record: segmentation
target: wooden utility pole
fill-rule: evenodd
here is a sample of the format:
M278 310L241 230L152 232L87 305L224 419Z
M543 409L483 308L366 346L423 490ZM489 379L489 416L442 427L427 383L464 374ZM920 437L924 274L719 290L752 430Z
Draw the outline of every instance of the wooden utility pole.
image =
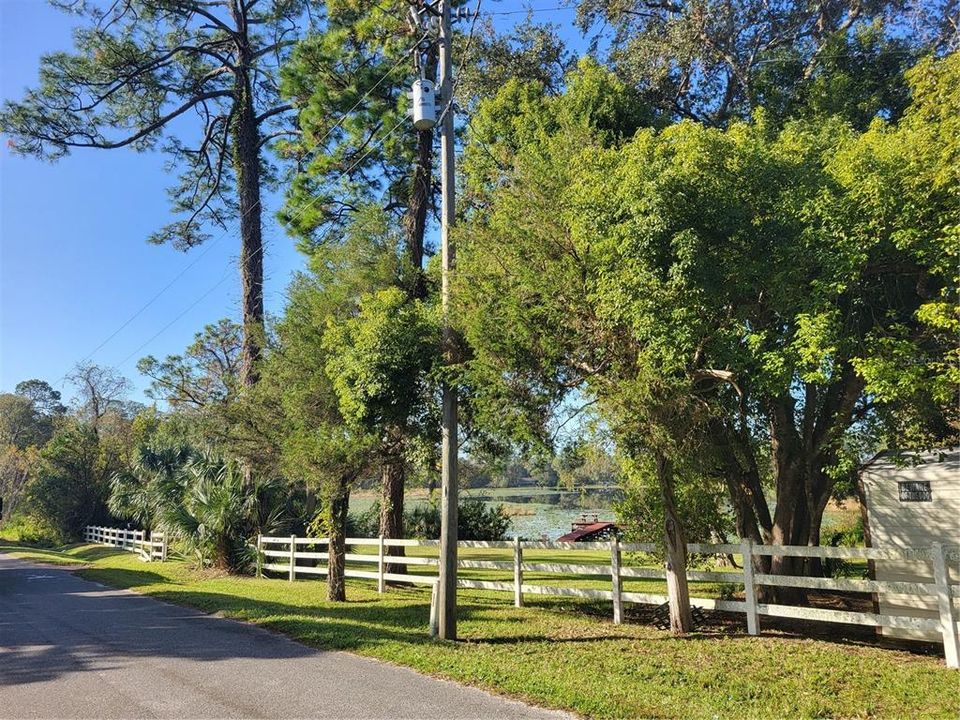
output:
M438 605L438 634L440 639L456 640L458 508L458 401L456 389L445 382L442 389L442 503ZM450 276L455 264L455 255L450 233L455 220L455 177L454 173L455 151L452 70L452 41L450 0L440 0L439 65L441 120L441 164L442 186L441 227L443 341L446 365L455 361L455 343L449 317L450 305Z

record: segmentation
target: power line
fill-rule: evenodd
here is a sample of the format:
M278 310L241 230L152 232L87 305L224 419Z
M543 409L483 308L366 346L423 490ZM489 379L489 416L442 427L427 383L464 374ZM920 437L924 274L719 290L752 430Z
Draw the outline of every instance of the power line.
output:
M230 231L226 229L213 240L206 243L206 247L185 266L165 285L142 306L131 315L92 351L82 358L78 364L82 364L88 361L151 306L191 269L197 265ZM304 155L307 156L323 145L332 133L336 131L349 116L356 109L399 67L406 61L408 57L420 44L428 36L425 34L418 39L416 43L405 52L396 63L392 66L369 88L362 95L351 108L344 113ZM262 207L259 199L255 204L246 210L239 218L240 222L256 209Z
M209 288L199 297L185 309L150 338L123 359L119 365L123 365L181 319L230 277L230 273L228 271L217 283ZM402 117L399 121L374 143L346 169L339 174L330 184L334 184L345 177L357 167L385 141L397 129L409 119ZM291 216L290 220L295 220L316 203L322 196L318 195L303 205ZM252 258L263 252L266 246L262 244L260 249L251 256Z
M123 365L151 343L178 321L207 297L230 277L231 273L227 271L220 280L169 322L150 338L133 351L122 360L118 365Z
M554 12L568 10L575 10L576 8L569 6L561 6L557 7L537 8L527 8L522 10L502 11L486 11L484 14L488 16L505 16L536 13L545 12Z
M349 114L405 60L409 54L415 50L427 35L423 35L416 44L410 49L365 93L363 97L328 130L321 139L308 153L320 145L338 127L345 121ZM339 174L330 184L334 185L350 173L371 154L382 145L385 140L407 120L404 116L389 130L346 169ZM121 365L125 363L180 319L201 301L208 296L228 278L225 276L193 303L157 333L121 361ZM464 51L464 58L468 57L475 31L477 18L479 17L482 0L478 0L473 16ZM439 118L440 123L453 106L455 91L462 75L458 74L445 107ZM303 205L290 217L289 222L300 217L322 197L318 195ZM262 252L266 246L262 245L258 252Z

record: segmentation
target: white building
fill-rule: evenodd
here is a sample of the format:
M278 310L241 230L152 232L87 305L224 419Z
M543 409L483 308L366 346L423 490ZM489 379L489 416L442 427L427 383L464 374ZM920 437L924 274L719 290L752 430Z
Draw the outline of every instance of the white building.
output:
M946 545L960 545L960 448L911 456L905 465L896 463L889 457L881 455L866 467L861 475L865 502L868 545L877 548L929 548L934 541ZM878 612L883 615L905 615L935 619L939 617L936 600L933 594L926 598L885 592L877 594ZM875 580L933 583L933 568L930 559L909 560L875 560ZM939 632L887 628L882 629L884 635L910 639L940 641ZM960 582L960 568L954 560L949 569L951 582Z

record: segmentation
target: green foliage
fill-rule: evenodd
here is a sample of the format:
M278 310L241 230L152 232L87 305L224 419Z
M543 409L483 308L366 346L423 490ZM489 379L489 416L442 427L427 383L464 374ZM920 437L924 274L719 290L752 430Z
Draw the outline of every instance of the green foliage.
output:
M31 445L42 446L49 440L53 432L55 421L66 413L66 407L60 402L61 394L44 381L33 379L17 383L14 394L6 393L0 394L0 446L13 445L21 449Z
M865 531L862 516L858 515L853 524L846 524L833 528L830 533L821 538L821 543L828 546L841 547L863 547L865 543ZM866 563L838 558L828 558L823 561L823 569L826 576L836 578L849 577L868 578Z
M338 398L341 411L348 422L357 423L372 431L387 426L414 426L417 433L435 433L434 427L438 426L433 393L416 391L428 385L440 344L440 327L438 315L432 308L417 301L410 301L399 288L389 288L360 297L358 314L346 320L329 319L324 341L328 359L326 369Z
M669 118L693 120L715 126L750 117L758 108L765 108L780 118L839 115L862 128L878 115L896 118L907 102L903 70L924 53L957 46L957 28L943 19L950 14L939 0L920 1L908 9L893 0L861 4L839 2L830 7L798 2L772 4L757 0L651 3L642 0L578 0L578 23L584 31L596 25L610 32L609 58L618 75L640 89L646 99Z
M133 521L142 529L149 530L159 525L166 509L181 502L184 491L183 471L194 452L186 446L143 445L138 448L135 461L129 469L117 473L112 477L108 508L115 516Z
M790 527L790 542L813 542L823 507L838 479L853 472L871 444L927 446L949 440L956 417L956 342L948 333L956 321L958 184L956 168L957 58L928 61L910 74L913 102L896 125L877 120L862 134L841 120L793 121L778 129L762 115L722 130L690 122L619 137L601 126L552 124L546 114L562 118L564 105L583 107L575 98L528 94L517 104L518 88L510 86L488 106L520 108L503 140L480 122L477 133L502 160L496 176L483 164L466 166L479 202L459 231L458 318L474 352L466 372L477 398L478 418L503 433L526 438L541 432L570 388L577 387L596 399L623 455L634 459L653 447L682 458L685 448L715 464L702 472L729 480L740 533L756 522L760 538ZM771 513L761 488L766 456L773 461L778 506ZM810 496L818 499L807 520L794 518ZM617 93L616 82L589 84L594 92Z
M289 490L280 483L257 479L248 486L238 463L208 452L198 452L186 446L140 446L135 464L128 470L113 475L108 506L114 515L134 522L143 529L152 529L167 533L202 567L211 566L222 570L241 571L249 570L254 560L250 547L251 539L259 533L270 534L284 529L289 520L288 509Z
M579 438L570 442L563 447L558 457L554 460L553 467L557 476L556 486L573 490L585 485L616 485L620 479L620 470L615 459L608 450L597 442Z
M260 530L270 532L272 523L265 528L258 528L257 504L264 487L260 485L250 488L245 486L242 472L237 464L208 454L193 456L183 469L184 492L177 502L162 506L160 528L176 537L196 559L199 566L210 566L224 570L249 570L255 558L250 548L251 539Z
M510 518L505 513L502 505L487 507L486 503L478 499L468 497L461 500L458 509L458 536L460 540L503 540L510 525ZM440 537L441 519L440 503L436 498L432 498L428 503L415 505L404 512L405 535L412 538L435 540ZM349 515L349 532L359 537L378 537L380 508L377 502L362 513Z
M405 96L414 78L410 49L415 43L406 26L407 3L389 0L385 7L362 8L354 2L327 2L326 27L298 43L282 74L282 93L297 105L302 138L283 145L282 152L303 162L304 172L298 172L288 190L288 207L280 217L301 239L301 247L309 251L321 244L336 244L339 231L353 223L356 212L369 206L391 209L383 211L386 216L400 222L411 196L417 144L417 133L385 133L403 119L408 103ZM341 178L344 169L353 167L354 171Z
M109 491L109 477L119 463L119 458L103 445L92 426L70 419L62 422L40 454L40 464L35 478L30 482L27 493L28 513L36 517L40 524L50 529L53 540L61 543L79 537L87 524L107 524L111 518L106 506Z
M689 543L728 542L735 531L733 513L728 501L727 489L721 480L705 476L692 462L678 467L675 478L676 507ZM664 511L662 495L651 461L646 457L636 461L623 460L623 483L624 499L614 506L618 524L628 542L662 543Z
M59 535L55 530L34 515L24 511L20 511L5 519L0 532L0 536L4 539L23 543L35 547L49 548L59 545Z
M30 480L39 462L38 451L33 447L22 450L12 444L0 449L0 497L3 501L2 516L0 520L0 526L5 525L16 515L18 506L24 498Z

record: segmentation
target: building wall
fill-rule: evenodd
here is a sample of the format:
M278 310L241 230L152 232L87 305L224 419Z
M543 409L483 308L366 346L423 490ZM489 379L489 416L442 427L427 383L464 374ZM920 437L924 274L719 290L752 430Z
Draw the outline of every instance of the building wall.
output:
M888 459L879 458L866 468L862 475L871 543L875 548L896 547L929 548L935 541L949 546L960 543L960 449L922 455L925 465L899 467ZM875 560L876 580L883 581L933 582L933 569L931 560ZM878 597L880 614L939 618L935 596L922 599L908 595L880 593ZM927 501L901 500L899 487L902 482L929 482L931 500ZM884 628L883 635L904 638L939 641L940 633ZM950 564L951 582L960 582L960 570L955 562Z

